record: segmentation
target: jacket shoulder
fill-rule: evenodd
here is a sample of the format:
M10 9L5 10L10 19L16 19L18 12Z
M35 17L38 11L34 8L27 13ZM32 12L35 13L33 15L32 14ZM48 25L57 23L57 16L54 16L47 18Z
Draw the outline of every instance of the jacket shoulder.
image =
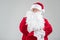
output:
M47 21L47 18L44 18L45 21Z
M48 22L48 19L46 18L43 19L45 20L43 21Z

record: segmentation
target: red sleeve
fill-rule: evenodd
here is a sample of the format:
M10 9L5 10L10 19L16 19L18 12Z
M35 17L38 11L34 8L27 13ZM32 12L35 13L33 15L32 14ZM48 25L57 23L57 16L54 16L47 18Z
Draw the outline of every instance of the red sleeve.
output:
M50 23L49 23L47 19L43 19L45 20L45 27L44 28L45 32L45 36L48 36L52 31L52 27Z
M26 22L26 17L24 17L20 23L19 28L19 29L23 34L27 35L28 34Z

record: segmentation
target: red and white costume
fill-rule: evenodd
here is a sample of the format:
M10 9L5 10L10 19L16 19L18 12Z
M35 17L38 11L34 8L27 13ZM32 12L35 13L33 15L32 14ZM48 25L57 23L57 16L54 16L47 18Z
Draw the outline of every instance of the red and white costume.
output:
M20 23L19 28L23 35L22 38L22 40L48 40L48 36L52 31L52 27L50 23L49 23L47 19L42 16L41 13L44 12L44 8L42 4L38 2L34 4L31 8L32 10L32 8L36 8L40 10L40 12L33 13L32 11L28 11L25 17L23 17L22 21Z

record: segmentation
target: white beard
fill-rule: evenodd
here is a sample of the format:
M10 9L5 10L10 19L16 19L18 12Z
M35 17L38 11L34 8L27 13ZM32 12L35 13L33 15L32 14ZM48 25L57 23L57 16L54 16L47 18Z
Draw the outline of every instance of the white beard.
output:
M28 25L28 27L34 27L36 29L40 29L44 28L44 19L40 12L34 13L32 11L28 11L26 15L27 19L26 22Z
M27 19L26 22L28 25L27 31L28 30L30 32L34 31L34 36L36 36L38 40L44 40L42 39L44 38L41 39L41 35L43 35L44 37L45 33L43 30L44 26L44 19L40 12L33 13L32 11L28 11L26 15ZM40 31L40 29L41 29L41 30ZM40 35L40 36L39 37L39 35Z

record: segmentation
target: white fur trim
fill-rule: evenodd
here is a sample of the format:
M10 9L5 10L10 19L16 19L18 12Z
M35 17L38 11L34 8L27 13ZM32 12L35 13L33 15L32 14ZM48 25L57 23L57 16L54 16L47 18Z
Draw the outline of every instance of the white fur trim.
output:
M42 10L41 6L37 4L33 4L35 5L31 5L33 6L29 9L36 8L40 10Z
M39 12L44 12L45 14L45 9L42 9L40 5L36 4L32 5L33 6L29 9L33 10L31 9L36 8L39 10L41 11Z
M37 38L37 40L44 40L45 33L43 29L39 30L34 32L34 36L38 37Z

